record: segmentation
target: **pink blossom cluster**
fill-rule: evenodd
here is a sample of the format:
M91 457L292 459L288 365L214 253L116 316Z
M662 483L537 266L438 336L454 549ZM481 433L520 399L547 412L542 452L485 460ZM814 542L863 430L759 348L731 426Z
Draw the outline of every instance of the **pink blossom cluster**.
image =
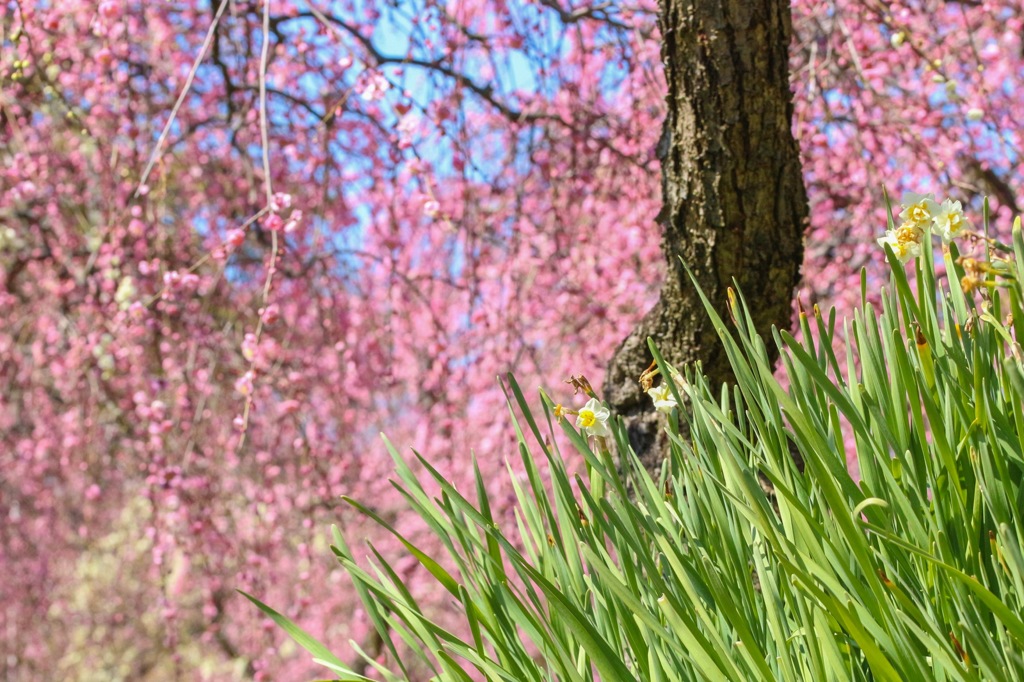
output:
M993 212L993 226L1005 235L1021 201L1021 137L1017 121L1022 103L1024 13L1020 2L949 3L945 2L796 2L794 8L795 47L791 66L796 108L795 130L801 142L812 213L804 266L804 297L848 311L859 301L859 269L880 261L876 239L885 229L885 207L880 188L886 187L897 214L899 198L906 192L932 193L963 202L965 211L980 219L982 198L988 195Z
M615 346L654 301L663 272L655 219L660 203L657 145L664 92L653 3L571 4L509 0L415 0L409 3L64 1L0 3L4 45L0 55L0 562L0 678L73 679L87 671L113 679L306 679L315 674L278 630L234 594L236 587L259 595L341 650L349 638L366 643L368 622L325 544L329 522L396 558L401 549L338 502L341 493L372 502L376 511L414 539L423 534L390 484L391 462L377 434L426 454L461 487L468 487L469 455L477 453L496 509L508 511L513 495L503 467L516 453L497 376L513 369L523 386L558 389L569 374L586 373L595 387ZM1021 3L798 2L794 6L793 78L796 114L812 208L803 296L847 311L857 297L861 265L880 273L876 239L884 227L880 188L948 193L976 212L981 194L990 194L1001 226L1020 180ZM400 564L415 594L432 599L412 561Z

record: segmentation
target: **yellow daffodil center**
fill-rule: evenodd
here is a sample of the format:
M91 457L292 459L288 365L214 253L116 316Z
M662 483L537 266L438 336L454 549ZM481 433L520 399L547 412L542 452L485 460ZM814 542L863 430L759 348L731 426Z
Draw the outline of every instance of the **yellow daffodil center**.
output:
M911 220L917 223L926 223L931 217L931 216L924 202L920 202L910 207L908 213Z
M592 427L596 422L596 417L593 411L588 409L583 409L579 412L579 416L581 424L584 428Z
M917 243L919 239L919 231L916 227L906 224L897 229L895 234L896 234L897 241L901 246L912 242Z

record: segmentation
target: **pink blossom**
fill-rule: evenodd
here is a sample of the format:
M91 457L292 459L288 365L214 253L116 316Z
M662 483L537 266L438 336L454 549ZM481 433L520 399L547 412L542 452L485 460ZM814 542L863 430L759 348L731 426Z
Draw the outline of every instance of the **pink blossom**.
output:
M251 333L246 333L243 341L241 347L242 356L248 361L252 361L256 358L257 344L257 340L255 334Z
M385 94L391 87L389 82L379 71L373 70L366 70L361 73L355 84L355 90L364 100L373 102L378 101L384 98Z
M120 17L122 9L122 2L115 0L105 0L99 4L98 10L101 17L110 20L116 19Z
M245 230L236 228L228 231L226 237L226 244L232 248L237 248L243 244L245 240L246 234Z
M278 232L282 230L285 224L283 219L277 213L271 213L264 221L264 227L268 230L274 232Z
M412 113L408 113L401 118L396 126L396 130L400 133L408 135L416 131L419 127L421 122L419 116Z
M279 213L292 206L292 198L290 194L279 192L273 194L269 206L271 211L275 213Z
M291 233L296 231L300 225L303 219L303 211L296 209L291 214L284 226L282 230L286 233Z
M249 396L253 393L254 385L254 378L251 371L247 371L236 380L235 385L235 390L243 396Z
M272 325L280 318L280 309L277 303L272 303L263 310L261 314L263 320L266 325Z

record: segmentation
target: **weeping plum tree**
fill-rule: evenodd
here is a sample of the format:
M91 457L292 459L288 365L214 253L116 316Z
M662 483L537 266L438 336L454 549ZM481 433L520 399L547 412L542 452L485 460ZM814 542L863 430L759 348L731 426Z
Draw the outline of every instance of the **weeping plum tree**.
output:
M940 191L968 202L992 196L996 230L1005 224L1024 170L1017 122L1024 116L1021 2L795 0L791 42L785 5L765 2L666 2L660 15L651 2L528 0L186 0L169 4L136 0L4 1L0 3L0 560L0 679L307 679L316 672L288 665L281 637L234 596L233 587L263 596L327 641L364 641L368 627L350 592L322 589L342 576L321 557L322 527L337 521L353 538L363 522L337 508L339 493L375 502L377 513L408 533L404 502L387 483L392 465L376 433L425 453L463 489L469 487L465 457L476 450L496 513L508 509L514 491L501 471L514 442L495 375L514 369L522 384L555 387L570 374L586 373L597 386L616 345L634 328L609 372L606 395L624 414L638 411L635 379L646 364L644 337L653 335L677 362L702 357L713 379L723 371L677 262L681 254L717 299L735 276L768 321L785 323L799 255L803 201L791 137L785 49L789 43L793 114L810 214L801 296L848 311L859 296L859 268L875 268L882 225L880 188ZM429 598L430 588L405 566L412 591ZM656 151L664 119L664 189ZM400 552L387 538L373 537L380 552Z
M727 289L735 282L750 296L751 313L759 330L766 335L773 324L787 329L802 259L807 207L798 147L792 133L792 97L789 78L790 8L785 0L662 0L659 17L667 87L666 114L660 152L662 171L661 251L668 264L659 299L616 352L605 380L607 398L618 413L627 417L632 446L651 469L657 465L664 448L656 446L656 435L662 430L649 398L643 393L636 378L652 359L646 339L652 337L670 361L684 363L699 361L714 385L728 379L729 369L718 340L683 263L692 269L704 292L719 309L725 311Z

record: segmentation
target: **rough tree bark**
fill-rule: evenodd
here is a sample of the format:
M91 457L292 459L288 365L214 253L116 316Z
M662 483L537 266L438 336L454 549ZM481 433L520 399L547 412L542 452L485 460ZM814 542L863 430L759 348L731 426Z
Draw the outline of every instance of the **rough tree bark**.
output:
M807 209L798 148L791 131L792 97L789 85L788 50L792 33L788 0L660 0L660 26L663 38L662 57L668 80L667 113L660 153L663 174L662 251L669 269L658 302L617 350L610 364L603 392L611 407L626 419L633 448L650 471L659 466L665 450L660 424L650 399L641 392L637 377L652 362L646 339L653 338L666 359L676 365L701 360L706 375L715 383L732 379L728 363L695 290L679 260L690 266L708 297L724 315L727 289L735 278L749 303L757 328L765 334L773 324L789 328L793 291L798 282Z

